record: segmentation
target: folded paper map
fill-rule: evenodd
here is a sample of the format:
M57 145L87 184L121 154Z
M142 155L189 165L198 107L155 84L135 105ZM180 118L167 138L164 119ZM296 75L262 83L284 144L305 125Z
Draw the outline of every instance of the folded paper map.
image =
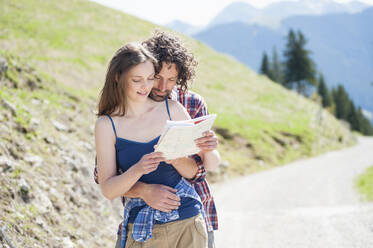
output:
M162 152L165 158L168 160L179 158L198 153L201 150L196 146L195 139L203 137L203 133L211 129L217 114L212 114L210 115L204 116L194 119L187 120L183 121L168 121L164 130L159 140L155 150L157 152Z

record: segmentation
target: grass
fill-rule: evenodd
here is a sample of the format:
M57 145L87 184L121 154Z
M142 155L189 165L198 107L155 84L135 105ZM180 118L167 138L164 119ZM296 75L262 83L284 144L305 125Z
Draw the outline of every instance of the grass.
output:
M76 237L90 245L77 244L73 247L103 247L107 244L111 244L110 232L100 241L89 240L89 234L96 225L90 224L100 215L89 209L90 217L80 212L90 208L79 205L81 204L92 204L92 201L88 201L86 195L81 194L75 197L75 202L71 201L70 193L67 189L75 185L82 174L78 171L72 171L61 157L65 155L73 158L77 155L84 158L78 163L85 163L86 175L78 181L84 183L84 188L89 192L97 190L90 176L93 163L90 159L94 157L91 151L81 146L79 142L90 140L93 135L90 129L93 122L94 116L91 112L94 101L90 91L76 90L54 79L50 73L34 69L30 62L8 51L0 50L0 56L8 62L8 71L1 82L0 91L0 97L13 105L15 109L14 114L0 103L0 156L8 157L14 162L13 167L5 172L4 180L0 181L0 212L8 213L0 216L0 226L8 225L8 234L17 247L26 247L30 244L36 244L40 247L61 246L61 241L54 238L54 233L58 233L64 236ZM38 197L41 193L52 200L52 204L57 204L59 210L53 209L47 214L41 212L43 208L42 201L38 202ZM25 203L19 190L19 179L25 179L30 187L29 201ZM52 123L54 119L75 130L71 132L57 132ZM22 158L35 155L42 159L42 163L37 165L26 162ZM20 131L19 127L32 128L33 120L37 120L38 124L32 132L31 129ZM35 89L30 88L27 83L28 80L36 81L40 79ZM45 137L52 138L52 143L46 143ZM41 186L40 181L44 181L48 188ZM78 190L73 192L78 194L80 184L75 186ZM42 224L37 223L36 218L42 219ZM113 216L105 216L105 219L113 219ZM72 216L79 216L79 218L69 218ZM104 198L95 198L99 199L101 203Z
M365 199L369 201L373 201L373 164L372 166L365 170L365 172L358 177L355 184L359 192L363 195L364 199Z

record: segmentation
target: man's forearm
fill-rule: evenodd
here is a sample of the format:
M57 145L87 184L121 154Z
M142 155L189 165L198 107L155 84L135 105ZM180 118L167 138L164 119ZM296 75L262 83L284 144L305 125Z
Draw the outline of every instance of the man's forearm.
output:
M147 187L147 184L139 181L137 181L132 187L124 196L126 197L133 198L142 198L143 200L143 194L146 189L147 191L146 185Z
M201 154L203 158L203 163L206 170L207 171L215 171L218 169L220 162L220 155L218 151L217 150L213 150L213 151L206 152L202 152Z
M179 174L185 178L190 179L194 178L198 170L198 168L195 160L191 158L187 157L183 158L179 158L173 161L172 163L174 167L179 173Z

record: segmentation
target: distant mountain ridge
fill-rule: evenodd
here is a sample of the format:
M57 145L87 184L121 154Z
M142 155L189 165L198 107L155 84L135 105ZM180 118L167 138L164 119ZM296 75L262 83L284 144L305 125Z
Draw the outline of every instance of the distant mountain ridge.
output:
M346 3L339 3L332 0L303 0L301 1L284 1L273 3L262 9L259 9L247 3L239 2L232 3L225 8L209 23L207 27L211 27L225 23L236 22L242 22L250 24L254 23L274 28L279 27L281 20L288 17L299 15L321 15L335 13L357 13L369 7L367 4L357 1Z
M301 30L309 41L307 48L311 50L319 71L323 72L330 87L339 83L343 84L356 103L371 112L373 111L373 87L371 83L373 80L373 29L370 27L373 22L373 8L368 8L360 13L352 14L343 13L314 16L296 16L287 18L282 21L280 27L276 30L257 25L249 25L241 22L229 23L212 27L197 34L194 37L208 44L216 50L232 55L237 59L255 70L259 70L262 55L265 50L271 56L272 49L275 45L281 56L286 42L286 36L289 28Z
M241 22L249 24L257 24L275 29L279 28L283 19L294 16L303 15L322 15L334 13L349 13L351 14L360 12L365 9L371 6L359 1L354 1L346 3L339 3L332 0L302 0L300 1L283 1L270 4L262 9L257 8L248 3L242 2L236 2L232 3L219 12L205 27L201 26L195 26L179 20L175 20L165 25L167 27L184 34L189 35L193 35L206 29L208 29L218 25L236 22Z
M188 35L192 35L196 33L197 33L203 29L203 27L196 26L194 25L188 24L179 20L175 20L165 25L167 27L178 32Z

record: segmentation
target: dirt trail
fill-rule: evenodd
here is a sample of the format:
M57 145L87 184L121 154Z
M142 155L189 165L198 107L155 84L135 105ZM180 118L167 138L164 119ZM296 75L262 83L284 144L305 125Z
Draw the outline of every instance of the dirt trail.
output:
M356 146L342 150L328 153L321 156L292 163L288 165L244 177L228 183L214 187L214 194L218 209L220 230L215 233L217 248L231 247L266 248L275 248L279 247L290 248L306 247L351 248L360 247L369 248L373 247L373 204L361 202L360 197L354 186L354 179L367 168L373 164L373 138L362 137Z

